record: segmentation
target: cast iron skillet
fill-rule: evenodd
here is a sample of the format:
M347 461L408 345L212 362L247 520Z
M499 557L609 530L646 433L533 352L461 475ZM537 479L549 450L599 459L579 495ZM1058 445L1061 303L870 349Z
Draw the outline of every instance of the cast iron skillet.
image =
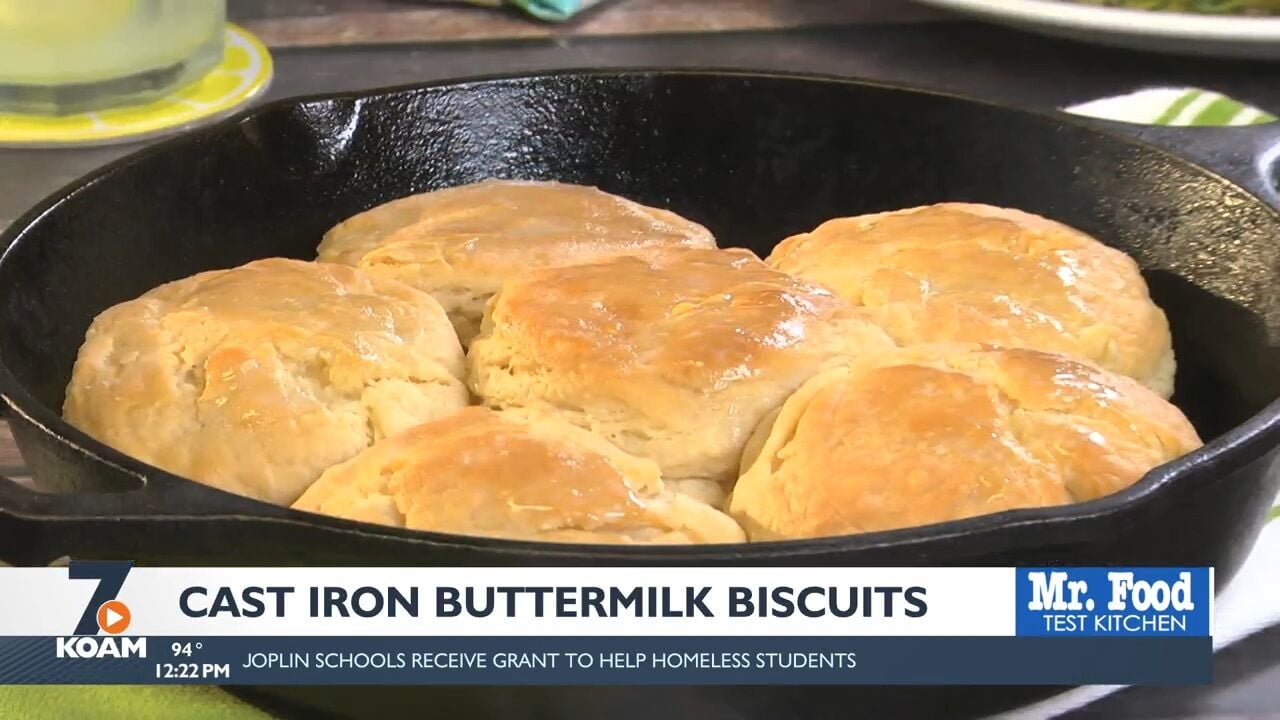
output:
M1262 152L1280 139L1276 126L1172 132L1146 139L1184 144L1188 154L1236 177L1236 181L1130 137L1134 129L1003 107L940 94L837 79L734 72L642 71L571 72L468 81L276 102L114 163L50 197L0 236L9 248L0 259L0 391L10 409L15 435L40 487L72 494L38 494L0 480L0 557L16 564L44 563L59 556L119 557L164 564L557 565L646 564L934 565L1106 564L1213 565L1226 583L1251 548L1280 482L1280 341L1280 224L1272 159ZM947 200L979 201L1037 212L1080 228L1137 257L1172 324L1179 365L1176 399L1208 441L1204 449L1154 470L1131 490L1096 502L1060 508L1018 511L921 528L813 541L686 548L623 548L523 543L394 530L294 512L215 491L137 462L90 439L58 418L65 385L85 329L98 312L166 281L267 256L311 259L320 234L339 220L397 196L496 176L581 182L679 212L710 227L722 242L767 253L776 241L828 218ZM664 711L708 713L708 707L779 717L778 694L715 695L709 690L664 693ZM628 701L607 711L619 717L653 705ZM570 696L541 690L546 708ZM804 700L854 697L809 691Z

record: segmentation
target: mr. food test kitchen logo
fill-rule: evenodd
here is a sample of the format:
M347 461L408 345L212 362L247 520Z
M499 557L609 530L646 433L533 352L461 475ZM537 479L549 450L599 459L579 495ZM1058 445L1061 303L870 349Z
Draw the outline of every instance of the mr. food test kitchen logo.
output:
M1213 574L1210 568L1040 568L1019 570L1017 582L1017 634L1024 635L1149 636L1209 636L1211 627Z
M146 658L146 638L122 637L132 621L130 608L116 598L132 568L132 562L112 562L72 561L68 569L68 579L75 581L97 580L96 585L71 636L56 638L56 655L60 658Z

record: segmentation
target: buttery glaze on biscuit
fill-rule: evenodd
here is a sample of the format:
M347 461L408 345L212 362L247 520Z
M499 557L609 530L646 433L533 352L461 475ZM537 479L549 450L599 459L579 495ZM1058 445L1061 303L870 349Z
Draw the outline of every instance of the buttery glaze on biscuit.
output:
M481 335L473 342L468 357L470 384L483 401L493 407L530 407L557 412L575 424L596 431L628 452L655 460L669 479L698 478L727 482L734 478L744 443L759 420L811 376L832 362L893 347L888 337L828 289L771 269L746 250L662 249L644 257L620 257L567 267L534 270L510 279L488 308Z
M293 506L297 509L411 529L526 540L595 543L716 543L745 541L743 531L727 516L712 507L665 488L656 463L628 455L596 435L558 419L516 410L499 412L475 406L378 443L348 461L328 470Z
M429 192L392 201L352 217L329 231L318 247L319 260L352 265L402 281L431 293L444 306L465 346L478 331L484 304L508 277L527 268L586 262L610 255L642 253L651 248L667 246L716 247L709 230L666 210L648 207L591 187L551 182L490 180Z
M948 344L910 348L860 361L817 375L786 401L777 415L761 424L744 459L744 471L730 498L730 511L754 540L817 537L910 527L1008 510L1091 500L1122 490L1158 465L1196 449L1202 443L1182 412L1139 383L1085 362L1031 350Z
M225 490L276 503L289 504L330 465L346 460L379 438L466 406L462 349L441 307L428 295L400 283L343 266L271 258L228 270L205 272L155 288L138 298L112 307L94 319L78 355L66 395L63 415L75 426L116 449L160 468Z
M978 342L1056 352L1087 359L1113 371L1136 378L1166 398L1173 393L1174 359L1166 315L1152 302L1136 262L1123 253L1065 225L1021 211L976 204L946 203L937 205L831 220L811 232L784 239L767 259L771 266L827 285L856 305L864 306L900 345L951 341Z

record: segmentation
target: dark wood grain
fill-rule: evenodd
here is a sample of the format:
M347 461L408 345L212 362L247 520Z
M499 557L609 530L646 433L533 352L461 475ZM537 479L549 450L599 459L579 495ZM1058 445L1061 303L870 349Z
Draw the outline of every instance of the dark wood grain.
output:
M251 30L272 47L306 47L511 39L524 39L739 31L864 24L920 22L947 18L943 13L899 0L603 0L566 24L541 22L511 8L480 7L473 4L371 0L349 0L337 3L322 3L311 0L269 0L265 2L234 0L230 6L231 18Z

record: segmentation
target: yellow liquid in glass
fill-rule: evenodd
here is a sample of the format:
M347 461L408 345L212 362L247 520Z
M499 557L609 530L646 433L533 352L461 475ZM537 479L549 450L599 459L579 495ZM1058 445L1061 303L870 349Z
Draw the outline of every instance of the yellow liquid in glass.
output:
M225 0L0 0L0 86L15 88L30 87L89 86L152 73L166 73L151 80L144 89L159 92L191 79L213 66L220 57L225 15Z

